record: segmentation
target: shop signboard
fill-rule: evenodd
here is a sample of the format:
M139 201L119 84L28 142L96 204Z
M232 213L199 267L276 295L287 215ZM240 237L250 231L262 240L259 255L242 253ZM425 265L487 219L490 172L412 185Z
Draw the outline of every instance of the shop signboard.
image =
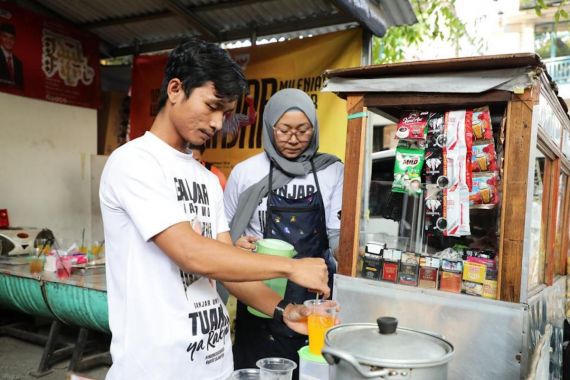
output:
M299 88L310 95L317 107L320 130L320 151L334 154L344 159L347 116L345 102L333 94L320 92L323 81L322 73L328 69L360 66L362 43L362 32L359 28L345 31L284 42L230 50L230 54L243 69L248 80L249 95L252 99L257 115L256 122L240 129L237 135L229 137L218 135L208 143L205 159L218 167L227 175L235 165L253 155L262 151L261 138L263 111L266 103L274 93L284 88ZM165 55L135 56L133 68L130 139L136 138L149 129L156 114L162 76L166 60ZM239 99L237 112L247 114L248 103L243 99Z
M10 2L6 3L2 2L0 6L0 91L17 95L66 104L92 108L97 108L99 104L100 83L99 78L99 42L96 37L59 20L43 16L20 7Z

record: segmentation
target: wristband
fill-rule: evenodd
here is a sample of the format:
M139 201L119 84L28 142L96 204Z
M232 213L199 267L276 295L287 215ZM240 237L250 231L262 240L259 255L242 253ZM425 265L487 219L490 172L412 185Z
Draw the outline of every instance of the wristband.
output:
M277 305L274 310L273 317L274 320L279 322L284 323L284 314L286 306L291 302L289 302L283 299Z

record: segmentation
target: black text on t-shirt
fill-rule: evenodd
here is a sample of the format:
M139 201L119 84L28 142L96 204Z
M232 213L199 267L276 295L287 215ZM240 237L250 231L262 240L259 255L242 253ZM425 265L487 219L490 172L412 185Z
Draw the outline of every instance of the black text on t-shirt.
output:
M190 360L193 361L195 352L204 350L209 351L215 348L216 344L224 340L229 331L229 317L224 311L223 305L219 303L218 298L198 303L196 306L197 311L188 314L189 319L190 317L192 327L191 329L192 339L187 348L187 352L190 352Z
M203 237L213 238L212 227L211 223L209 220L211 216L210 211L210 207L207 186L204 184L193 181L189 184L188 180L174 177L174 182L176 190L177 200L181 202L185 213L191 216L197 216L200 223L200 232Z
M310 195L315 193L316 189L314 185L294 184L292 185L286 185L274 191L274 193L282 197L290 199L299 199Z

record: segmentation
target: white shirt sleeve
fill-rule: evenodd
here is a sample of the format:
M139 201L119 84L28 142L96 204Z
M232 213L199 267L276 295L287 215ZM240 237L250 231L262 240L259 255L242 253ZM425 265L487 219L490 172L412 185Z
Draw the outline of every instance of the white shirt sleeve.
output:
M225 215L229 224L236 212L239 196L239 168L237 165L231 172L225 187L224 194L224 201Z
M101 181L101 188L100 193L102 205L108 208L109 212L126 213L142 237L147 241L170 226L188 220L183 210L172 197L174 184L168 181L155 158L143 151L137 150L132 150L125 154L120 154L111 157Z
M218 234L229 231L228 221L225 214L224 199L224 194L222 189L217 177L214 179L219 183L216 183L215 190L215 203L213 204L216 209L216 214L217 218L216 223L216 234Z

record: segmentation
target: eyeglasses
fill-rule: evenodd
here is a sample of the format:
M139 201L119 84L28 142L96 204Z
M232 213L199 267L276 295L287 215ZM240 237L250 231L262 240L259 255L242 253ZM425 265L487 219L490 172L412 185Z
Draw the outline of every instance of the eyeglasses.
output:
M311 139L313 128L311 127L307 127L296 129L291 129L280 127L274 127L275 134L277 138L282 141L286 141L290 140L293 135L301 142L305 142Z

